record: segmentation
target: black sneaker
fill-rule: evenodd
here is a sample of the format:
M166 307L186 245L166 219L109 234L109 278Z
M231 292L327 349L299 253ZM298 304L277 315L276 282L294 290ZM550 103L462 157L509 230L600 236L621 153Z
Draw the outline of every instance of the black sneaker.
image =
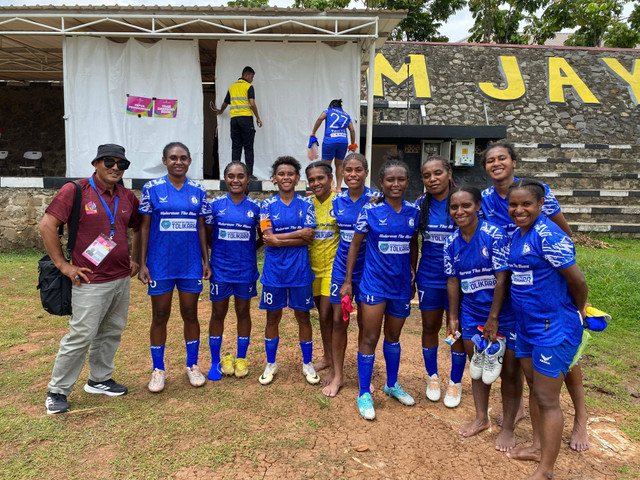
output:
M67 401L67 396L62 394L47 392L47 397L45 403L46 410L47 414L53 414L64 413L69 411L69 405Z
M126 386L116 383L113 379L109 379L105 381L101 382L96 382L89 379L87 383L84 387L85 392L93 394L104 394L108 396L118 396L126 394L128 392L128 388Z

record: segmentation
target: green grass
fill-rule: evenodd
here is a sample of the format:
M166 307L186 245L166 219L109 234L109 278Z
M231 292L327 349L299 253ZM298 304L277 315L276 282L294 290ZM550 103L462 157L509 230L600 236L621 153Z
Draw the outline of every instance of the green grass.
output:
M175 318L166 347L170 376L165 393L155 396L146 391L149 360L147 335L150 310L143 287L133 286L130 317L117 358L117 380L130 385L131 393L119 400L87 395L80 391L88 373L85 368L71 398L73 414L54 416L44 416L44 394L60 339L66 332L68 319L47 315L40 307L36 283L36 264L41 252L24 252L0 255L0 419L0 479L53 477L62 472L65 478L167 478L182 468L197 467L215 472L224 466L222 477L247 478L264 459L265 445L269 444L269 457L285 459L301 469L300 479L309 476L309 465L323 465L313 478L337 478L351 456L347 448L329 452L312 449L314 439L341 414L318 389L305 384L301 375L285 362L277 382L269 387L268 393L256 382L230 378L198 390L187 387L184 375L176 371L182 368L184 344ZM608 329L593 336L582 363L588 408L604 415L615 412L621 430L634 441L640 441L640 401L631 394L640 392L640 241L605 239L614 249L594 250L578 247L578 262L588 280L590 302L613 316ZM281 331L282 360L297 358L297 329L291 315L284 314ZM248 358L261 358L264 354L259 331L263 322L257 319ZM621 478L637 478L638 466L620 467L616 474ZM402 335L420 337L419 322L414 322ZM206 327L206 312L201 314L204 338ZM208 307L208 298L203 294L202 311ZM228 348L233 332L224 341ZM253 374L261 367L253 364ZM317 328L317 315L312 316Z

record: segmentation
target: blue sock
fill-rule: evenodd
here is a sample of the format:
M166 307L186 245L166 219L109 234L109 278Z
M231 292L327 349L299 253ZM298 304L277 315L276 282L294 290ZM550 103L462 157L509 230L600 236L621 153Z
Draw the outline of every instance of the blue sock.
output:
M437 362L438 346L429 348L423 346L423 357L426 370L429 376L434 374L438 374L438 366Z
M244 337L237 336L237 353L236 358L246 358L246 355L250 341L250 336Z
M313 346L313 340L305 342L300 342L301 352L302 350L303 362L305 364L310 363L312 360Z
M375 359L375 354L369 355L364 355L358 352L358 373L360 388L359 396L361 396L365 393L370 393L370 389L372 374L373 367Z
M397 382L401 352L401 347L399 342L391 343L384 340L383 343L383 353L386 365L387 377L387 387L393 388Z
M276 357L279 340L279 337L276 337L272 339L265 338L265 347L267 359L267 363L276 363Z
M198 338L198 340L188 341L185 342L187 354L187 358L186 361L187 367L192 367L193 365L197 365L198 361L198 357L200 341Z
M221 379L222 375L219 369L220 355L222 340L223 336L209 336L209 343L211 354L211 367L208 374L208 379L212 381L217 381Z
M452 363L451 374L450 379L455 383L460 383L463 375L467 356L465 352L456 352L452 350L451 352L452 358Z
M151 345L150 348L152 359L154 369L165 370L164 357L165 345L159 345L157 346Z

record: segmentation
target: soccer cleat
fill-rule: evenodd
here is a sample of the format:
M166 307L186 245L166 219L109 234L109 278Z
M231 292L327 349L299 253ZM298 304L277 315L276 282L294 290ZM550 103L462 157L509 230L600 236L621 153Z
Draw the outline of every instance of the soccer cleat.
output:
M222 374L229 376L234 375L234 363L235 363L234 359L231 354L226 353L222 358L220 362L220 370Z
M47 392L47 397L45 402L46 412L48 414L53 414L64 413L69 411L69 405L67 401L67 395L62 394Z
M441 396L440 382L439 379L438 374L434 374L429 377L427 382L426 395L429 400L433 402L436 402L440 400Z
M205 384L206 380L204 376L198 366L194 364L192 367L186 367L186 373L188 377L190 384L194 387L200 387Z
M479 350L475 344L474 346L474 352L469 364L469 371L470 377L474 380L480 380L483 375L483 370L485 362L485 350Z
M308 363L303 365L302 371L305 376L306 380L309 384L315 385L315 384L319 383L320 379L315 370L311 361Z
M274 363L267 363L267 364L263 373L259 378L259 382L263 385L267 385L273 381L274 376L277 372L277 365L274 361Z
M101 382L95 382L89 379L87 383L84 387L85 392L93 394L103 394L109 396L118 396L126 394L128 392L128 388L126 386L116 383L113 379L109 379L105 381Z
M591 337L589 333L585 330L583 330L583 333L580 345L579 345L575 355L574 356L572 361L568 368L569 371L578 363Z
M158 393L162 391L165 387L166 375L165 371L155 368L152 373L151 379L148 385L148 389L153 393Z
M375 412L372 399L370 393L367 392L362 395L358 397L357 402L360 413L365 420L375 420Z
M247 376L249 363L247 359L245 358L237 358L235 361L234 369L234 373L237 378L241 378Z
M461 383L454 383L450 380L448 386L446 390L446 394L444 400L444 405L449 408L456 408L460 404L462 389Z
M484 355L484 366L482 372L482 381L487 385L491 385L500 375L502 368L504 355L506 348L506 338L497 337L496 342L487 348Z
M590 305L586 307L586 317L583 321L584 328L597 332L603 331L608 326L607 322L611 320L611 316L608 314L599 310L594 307Z
M413 398L403 390L401 386L396 382L394 387L389 387L385 384L384 390L385 394L389 396L390 398L394 398L398 400L401 404L408 406L412 406L415 402Z

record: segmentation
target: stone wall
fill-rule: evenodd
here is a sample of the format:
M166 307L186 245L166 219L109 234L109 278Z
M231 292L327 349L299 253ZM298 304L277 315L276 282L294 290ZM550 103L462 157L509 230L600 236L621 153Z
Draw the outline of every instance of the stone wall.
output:
M48 84L32 84L28 86L10 86L0 84L0 127L3 131L0 141L0 150L7 150L9 154L6 164L0 167L0 176L11 176L17 174L24 152L29 151L41 151L43 155L42 170L38 173L42 176L65 176L65 146L64 101L63 90L61 86L52 86Z
M559 143L640 144L640 112L636 99L640 97L640 84L635 92L620 76L629 76L640 57L639 50L525 46L467 45L387 42L376 58L376 113L374 122L395 121L406 122L406 108L391 108L380 101L406 103L407 93L405 57L411 56L409 87L410 102L409 125L506 125L509 141L521 143ZM520 75L524 83L524 94L519 98L505 100L497 97L518 97L517 85ZM421 118L420 103L426 107L426 118ZM510 79L508 91L501 69ZM494 85L483 85L484 93L478 85L486 82ZM634 75L640 75L637 68Z

